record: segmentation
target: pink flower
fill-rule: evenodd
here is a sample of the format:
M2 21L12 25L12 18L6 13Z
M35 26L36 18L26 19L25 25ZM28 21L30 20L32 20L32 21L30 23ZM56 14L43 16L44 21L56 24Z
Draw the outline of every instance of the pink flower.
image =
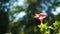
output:
M41 22L41 24L43 20L46 16L45 13L41 13L39 14L35 14L34 18L38 18Z

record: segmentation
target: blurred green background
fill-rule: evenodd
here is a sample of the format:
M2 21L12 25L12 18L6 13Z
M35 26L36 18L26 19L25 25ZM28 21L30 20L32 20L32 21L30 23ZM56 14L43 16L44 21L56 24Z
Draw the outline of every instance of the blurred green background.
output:
M60 34L60 0L0 0L0 34L6 34L4 33L13 34ZM43 21L44 26L43 24L41 28L40 28L36 25L40 25L40 21L36 18L34 18L35 14L39 14L40 13L45 13L46 15L46 17ZM42 28L42 32L41 30ZM47 23L47 24L46 25L46 23ZM44 27L44 28L43 29L43 27Z

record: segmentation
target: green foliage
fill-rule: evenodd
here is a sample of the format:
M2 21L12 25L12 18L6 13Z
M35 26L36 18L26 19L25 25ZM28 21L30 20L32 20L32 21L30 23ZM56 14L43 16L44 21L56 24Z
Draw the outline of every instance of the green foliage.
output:
M47 28L47 22L46 24L38 25L38 26L40 29L42 31Z
M39 25L38 26L40 29L41 34L49 34L50 33L50 29L48 29L47 23Z
M23 10L24 9L20 6L13 6L13 8L17 9L15 10L19 12Z
M56 28L60 28L60 22L56 21L55 22L54 24L53 22L54 27Z

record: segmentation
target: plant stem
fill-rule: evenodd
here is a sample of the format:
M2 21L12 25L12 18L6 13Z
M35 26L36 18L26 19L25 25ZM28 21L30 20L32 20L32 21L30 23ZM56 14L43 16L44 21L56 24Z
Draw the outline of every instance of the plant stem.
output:
M42 23L43 19L40 20L41 24L42 25L43 25L43 21Z

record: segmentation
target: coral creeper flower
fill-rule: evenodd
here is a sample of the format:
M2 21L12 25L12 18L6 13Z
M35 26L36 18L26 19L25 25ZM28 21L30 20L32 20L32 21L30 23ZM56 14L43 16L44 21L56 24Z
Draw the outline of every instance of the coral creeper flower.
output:
M43 19L47 16L46 15L45 13L41 13L39 14L35 14L34 18L38 18L40 21L42 25L42 23Z

